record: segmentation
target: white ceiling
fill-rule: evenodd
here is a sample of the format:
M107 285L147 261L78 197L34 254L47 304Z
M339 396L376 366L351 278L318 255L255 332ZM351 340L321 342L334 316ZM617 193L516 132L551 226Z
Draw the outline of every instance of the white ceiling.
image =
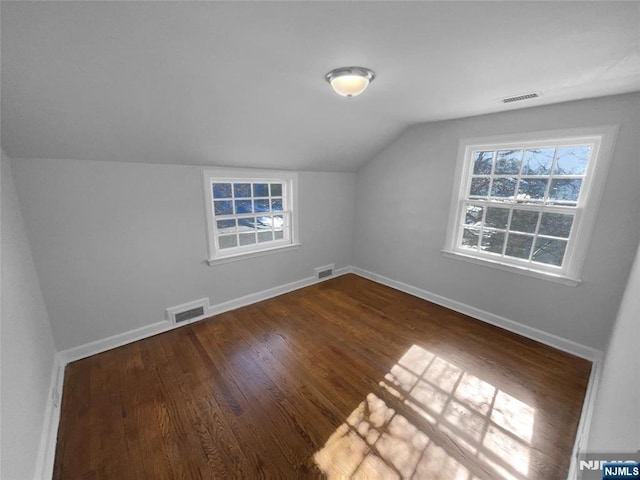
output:
M2 147L11 158L56 158L345 171L354 171L411 124L640 90L640 2L331 2L1 2ZM356 64L373 69L378 76L362 96L349 100L333 94L323 77L331 68ZM499 97L542 90L543 98L505 106L496 101Z

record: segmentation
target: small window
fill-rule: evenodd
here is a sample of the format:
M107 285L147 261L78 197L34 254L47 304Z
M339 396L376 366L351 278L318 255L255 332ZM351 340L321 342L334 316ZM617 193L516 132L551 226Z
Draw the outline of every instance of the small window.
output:
M594 134L563 136L561 132L548 136L523 135L521 140L485 142L461 141L458 174L445 252L518 271L545 277L565 279L566 283L577 284L581 270L608 164L615 129L609 128Z
M248 171L234 172L223 170L204 170L204 178L209 244L210 264L260 253L275 251L296 245L297 238L295 212L297 175L287 172Z

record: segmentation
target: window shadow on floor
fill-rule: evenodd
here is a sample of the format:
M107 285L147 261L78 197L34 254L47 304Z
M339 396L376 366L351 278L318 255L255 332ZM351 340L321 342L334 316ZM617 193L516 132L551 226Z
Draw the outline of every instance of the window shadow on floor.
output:
M530 469L532 442L536 412L534 408L479 377L466 371L440 355L436 355L414 344L392 368L384 378L340 426L314 456L315 463L328 478L417 478L451 480L502 479L525 480L530 479Z

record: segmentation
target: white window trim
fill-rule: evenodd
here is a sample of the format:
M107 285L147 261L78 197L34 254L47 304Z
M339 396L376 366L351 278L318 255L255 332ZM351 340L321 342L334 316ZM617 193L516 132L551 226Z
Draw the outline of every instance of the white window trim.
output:
M577 286L582 282L581 275L595 223L597 212L602 196L619 126L606 126L577 128L486 137L461 139L459 145L445 246L443 250L444 256L568 285ZM563 268L536 264L518 265L517 260L512 263L497 257L484 256L458 247L458 240L461 230L460 220L469 187L471 162L467 160L473 150L508 148L516 144L522 147L564 143L577 143L594 137L600 137L592 156L596 160L589 162L576 213L576 228L572 229L570 240L573 247L567 252Z
M298 174L294 172L277 170L235 169L223 168L202 168L203 192L205 211L208 255L207 262L210 266L262 256L299 248L301 244L299 240L298 201ZM212 178L224 179L230 182L241 180L249 180L253 182L262 181L266 183L277 181L287 182L288 198L291 206L290 224L291 240L278 244L270 242L263 247L250 248L243 251L232 251L228 253L220 253L216 247L215 222L213 207L213 195L211 187Z

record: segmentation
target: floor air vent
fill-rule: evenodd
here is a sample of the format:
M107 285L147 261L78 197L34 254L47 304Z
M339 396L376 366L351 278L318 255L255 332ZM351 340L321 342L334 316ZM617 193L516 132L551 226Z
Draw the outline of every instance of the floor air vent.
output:
M503 98L499 99L500 102L505 103L509 103L527 100L540 97L543 94L540 92L532 92L530 93L522 94Z
M322 267L319 267L314 269L315 277L319 279L321 279L332 276L334 268L334 264L333 264Z
M209 298L205 298L166 309L165 313L167 320L168 320L175 324L186 322L191 320L204 318L208 315L209 305Z

